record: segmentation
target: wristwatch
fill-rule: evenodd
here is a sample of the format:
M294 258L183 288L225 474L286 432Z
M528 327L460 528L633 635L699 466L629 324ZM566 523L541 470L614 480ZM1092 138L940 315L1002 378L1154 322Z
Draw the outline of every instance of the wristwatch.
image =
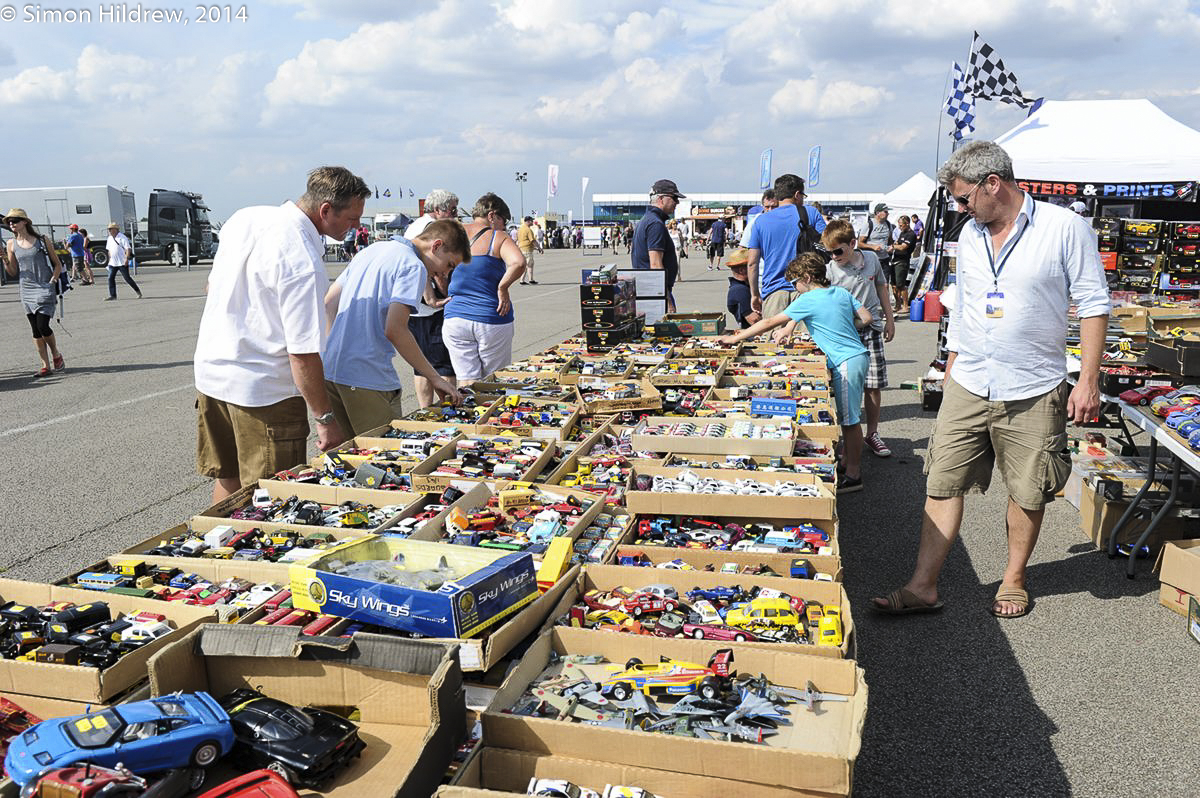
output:
M328 425L334 421L335 416L332 410L331 410L321 415L314 416L315 423L322 425Z

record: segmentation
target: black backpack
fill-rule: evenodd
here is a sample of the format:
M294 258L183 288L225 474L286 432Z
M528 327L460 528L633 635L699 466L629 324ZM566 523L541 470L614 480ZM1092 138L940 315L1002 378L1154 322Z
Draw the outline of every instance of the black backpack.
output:
M796 244L795 255L799 255L811 252L817 252L820 248L820 235L808 221L808 216L806 207L797 205L797 209L799 213L798 226L800 232Z

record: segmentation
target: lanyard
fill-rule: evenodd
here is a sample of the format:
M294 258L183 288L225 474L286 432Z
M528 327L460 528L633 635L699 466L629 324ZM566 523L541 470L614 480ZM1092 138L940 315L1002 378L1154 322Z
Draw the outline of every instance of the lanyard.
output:
M994 280L994 287L998 288L999 277L1009 258L1013 253L1017 244L1032 221L1034 210L1031 209L1030 215L1026 222L1007 245L1007 250L997 265L992 250L990 233L985 230L984 240L990 267ZM1002 250L1006 249L1002 245Z

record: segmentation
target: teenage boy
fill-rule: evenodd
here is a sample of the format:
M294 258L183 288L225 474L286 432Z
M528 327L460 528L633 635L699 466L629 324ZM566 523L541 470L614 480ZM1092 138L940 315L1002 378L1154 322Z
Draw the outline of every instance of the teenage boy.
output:
M761 315L752 309L750 288L748 282L748 252L744 249L739 249L731 255L726 264L731 272L727 296L727 309L739 323L741 329L746 329L761 319Z
M870 367L866 376L864 395L867 428L865 442L874 454L880 457L888 457L892 453L878 434L882 396L881 389L887 387L887 376L884 343L894 339L895 325L891 301L890 281L874 252L855 249L855 231L848 220L836 220L828 225L822 235L821 242L832 258L828 265L829 283L844 287L869 310L872 316L871 324L861 329L861 338L870 355Z
M761 320L744 330L718 338L722 345L729 346L779 327L793 326L802 321L816 343L825 354L830 371L837 410L845 439L845 473L839 476L838 494L860 491L863 486L861 475L862 430L860 425L863 385L870 359L855 327L872 322L871 313L843 287L830 285L825 260L815 253L806 253L794 258L786 267L786 275L797 295L782 313Z
M373 244L360 251L325 296L325 310L332 323L324 357L326 385L334 416L348 435L359 435L401 416L401 382L391 362L397 352L413 367L416 373L426 378L436 393L456 403L461 400L457 389L430 364L409 328L409 316L418 305L429 279L444 286L455 266L470 260L470 244L461 223L447 219L432 222L412 241L399 237Z

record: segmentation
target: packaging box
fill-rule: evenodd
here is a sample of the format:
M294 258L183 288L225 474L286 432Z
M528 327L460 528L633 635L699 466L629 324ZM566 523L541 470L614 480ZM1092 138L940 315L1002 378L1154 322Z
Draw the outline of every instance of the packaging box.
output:
M669 373L655 373L647 370L647 376L654 385L661 387L686 387L699 386L712 387L718 384L726 368L726 361L719 359L719 364L714 372L703 374ZM688 361L676 358L663 363L678 363L685 367ZM699 359L707 361L713 359Z
M397 506L396 512L387 517L380 527L391 525L402 512L416 501L422 501L424 497L419 492L401 491L381 491L372 489L339 487L263 479L256 485L246 487L219 503L210 507L199 515L204 517L229 519L229 515L234 511L249 504L256 487L266 490L271 499L287 499L294 496L302 500L310 500L332 506L348 501L370 504L376 507ZM335 528L313 525L287 524L286 526L309 531L322 530L331 531Z
M622 399L599 399L589 402L584 400L581 393L577 393L577 401L586 413L612 413L630 410L659 410L662 406L662 393L651 383L647 379L627 380L587 377L580 377L577 384L577 390L584 386L604 389L615 386L620 383L635 381L640 387L639 395Z
M580 312L583 329L610 329L624 325L631 321L636 314L636 308L634 304L628 303L619 305L604 307L583 307Z
M802 516L720 515L703 514L699 515L693 512L676 512L669 515L701 518L718 522L722 524L735 523L742 525L749 523L761 523L776 527L791 526L803 523L811 524L825 532L829 539L828 550L823 555L837 556L839 552L838 541L838 522L836 518L807 518ZM786 553L781 555L771 552L718 551L703 549L687 549L636 543L636 525L647 513L634 515L634 521L621 541L622 546L643 546L648 549L654 549L674 554L663 559L670 560L681 557L683 552L704 552L719 556L745 553L754 557L753 563L763 562L762 558L770 556L782 556L790 558L807 558L812 555ZM735 497L739 498L764 498L762 497ZM732 560L741 562L749 562L749 560ZM731 560L720 560L721 563Z
M452 484L463 482L484 481L488 477L472 478L459 475L435 473L436 468L445 460L450 459L455 455L452 449L438 457L431 457L413 470L411 474L414 490L423 491L441 491ZM533 481L542 471L552 458L554 453L554 440L539 438L535 440L543 452L525 471L517 477L517 481ZM505 436L492 436L503 437L510 442L524 440Z
M1160 252L1161 242L1158 238L1147 238L1127 236L1123 236L1121 240L1121 252L1125 254L1142 255L1150 255Z
M480 749L464 764L450 784L439 788L436 798L490 798L526 796L526 788L532 778L565 779L575 784L602 792L606 785L637 786L658 796L673 798L726 798L741 795L757 798L830 798L830 793L771 787L689 773L680 773L557 756L542 756L508 749L485 747Z
M619 278L613 283L596 284L586 283L580 286L580 308L597 307L611 307L635 302L637 297L636 285L633 279Z
M619 344L627 342L633 338L634 323L631 321L612 327L600 329L584 329L585 340L588 352L604 352L609 351Z
M1200 222L1192 221L1185 221L1183 222L1174 222L1170 223L1170 235L1174 241L1189 240L1200 240Z
M647 427L657 425L672 425L687 420L695 423L698 427L706 423L724 423L730 426L739 421L746 421L751 423L779 425L787 420L755 419L749 416L732 415L719 419L702 418L684 419L669 417L649 417L638 423L634 429L631 441L635 450L662 452L679 452L697 454L728 455L732 454L780 456L792 455L797 425L791 424L792 432L789 436L778 438L748 438L658 435L646 433Z
M689 313L669 313L663 316L653 324L654 333L655 337L678 338L694 336L718 336L725 333L726 313Z
M737 648L733 666L739 672L763 674L775 684L803 690L810 681L820 691L847 696L849 701L820 703L816 712L807 712L802 705L791 705L791 726L781 726L768 745L703 740L509 714L505 713L548 665L552 654L600 655L619 666L633 656L654 663L662 656L689 662L706 662L722 645L707 641L654 638L630 635L601 635L585 630L557 627L539 637L502 685L482 719L485 740L492 746L533 753L586 759L602 752L609 763L645 768L668 768L692 774L701 769L707 777L742 780L777 788L805 789L845 796L851 792L853 766L859 752L867 705L867 688L862 671L853 661L753 648ZM751 785L742 794L757 795Z
M504 401L500 402L484 417L476 425L483 436L510 435L525 438L535 438L557 440L566 440L578 422L581 409L573 402L561 402L530 398L521 400L520 404L554 411L565 416L564 424L560 427L545 427L528 424L513 426L502 426L494 423L496 418L509 409ZM453 456L453 449L450 449L447 457Z
M382 438L383 434L389 430L434 432L452 427L462 435L474 433L473 425L459 423L455 420L443 422L413 421L396 419L388 424L368 431L362 435L356 437L333 450L337 453L349 448L396 447L399 439L391 438Z
M339 798L383 797L425 798L435 790L466 732L462 679L454 647L420 641L360 634L353 639L305 641L294 628L214 626L197 631L155 655L148 667L154 696L179 691L206 691L219 698L238 688L249 687L296 706L318 706L343 714L358 710L355 722L365 746L363 753L318 792L303 789L300 795ZM214 776L229 777L233 772L222 774L220 764Z
M1180 339L1165 339L1161 340L1150 340L1147 344L1147 362L1166 371L1184 376L1200 376L1200 341L1188 341Z
M619 562L623 556L644 557L656 564L680 560L700 570L711 566L716 573L720 573L723 566L729 563L747 567L766 565L787 578L790 573L791 562L795 559L807 559L817 572L830 576L834 582L842 582L842 567L840 557L835 555L782 554L724 551L632 544L623 544L617 547L613 562ZM752 582L759 577L749 574L731 573L723 575L728 579ZM655 572L669 569L655 569Z
M1102 550L1106 549L1111 532L1128 507L1129 500L1137 491L1144 480L1122 480L1125 486L1123 500L1107 500L1098 494L1095 487L1085 481L1081 492L1080 514L1083 534ZM1147 543L1152 549L1169 540L1178 540L1196 532L1193 521L1171 515L1162 520ZM1135 543L1147 526L1149 520L1132 518L1121 528L1117 543Z
M565 366L559 381L565 386L575 385L582 380L619 380L629 377L633 370L633 361L626 359L627 365L617 373L610 373L602 375L582 374L581 369L585 364L603 362L615 362L607 358L602 358L583 356L577 356Z
M1121 224L1121 235L1126 236L1149 238L1153 239L1160 237L1165 228L1164 222L1157 220L1133 219L1122 219Z
M1189 598L1200 598L1200 538L1166 542L1159 554L1156 566L1160 576L1160 604L1185 617L1188 616Z
M217 621L216 614L211 607L198 607L89 590L4 579L0 579L0 603L11 601L29 605L41 606L54 602L90 603L100 601L107 603L114 619L121 615L148 611L165 615L175 630L170 633L124 655L112 666L102 670L90 667L17 660L0 660L0 691L79 702L107 703L145 680L147 662L153 654L199 625Z
M836 496L819 478L812 475L753 472L753 478L764 483L792 482L802 485L815 485L819 495L797 497L777 496L708 494L662 493L632 489L627 492L626 506L630 513L694 515L699 508L705 515L740 516L748 518L790 518L794 523L804 519L829 520L836 518ZM676 477L682 469L638 465L633 470L630 486L635 486L638 475ZM728 481L732 472L724 469L691 469L699 477Z
M526 553L508 553L476 548L371 535L323 551L320 555L289 567L293 606L432 637L473 637L537 598L536 571L532 557ZM436 569L444 558L457 575L435 592L333 573L326 569L331 562L396 561L401 554L410 571Z
M546 629L553 627L588 590L609 590L623 585L636 589L649 584L663 584L673 586L684 601L687 591L697 587L706 588L737 585L748 588L752 585L780 590L792 596L840 607L844 629L842 646L828 646L763 642L725 642L740 651L743 646L818 656L850 659L854 658L855 636L849 600L841 583L775 577L636 567L624 567L617 565L588 565L578 575L574 589L567 589L546 621ZM604 630L586 630L598 635L618 635L624 633ZM815 636L815 630L810 629L810 635Z
M1119 257L1117 252L1113 251L1101 251L1100 256L1103 267L1105 271L1113 271L1117 270Z

